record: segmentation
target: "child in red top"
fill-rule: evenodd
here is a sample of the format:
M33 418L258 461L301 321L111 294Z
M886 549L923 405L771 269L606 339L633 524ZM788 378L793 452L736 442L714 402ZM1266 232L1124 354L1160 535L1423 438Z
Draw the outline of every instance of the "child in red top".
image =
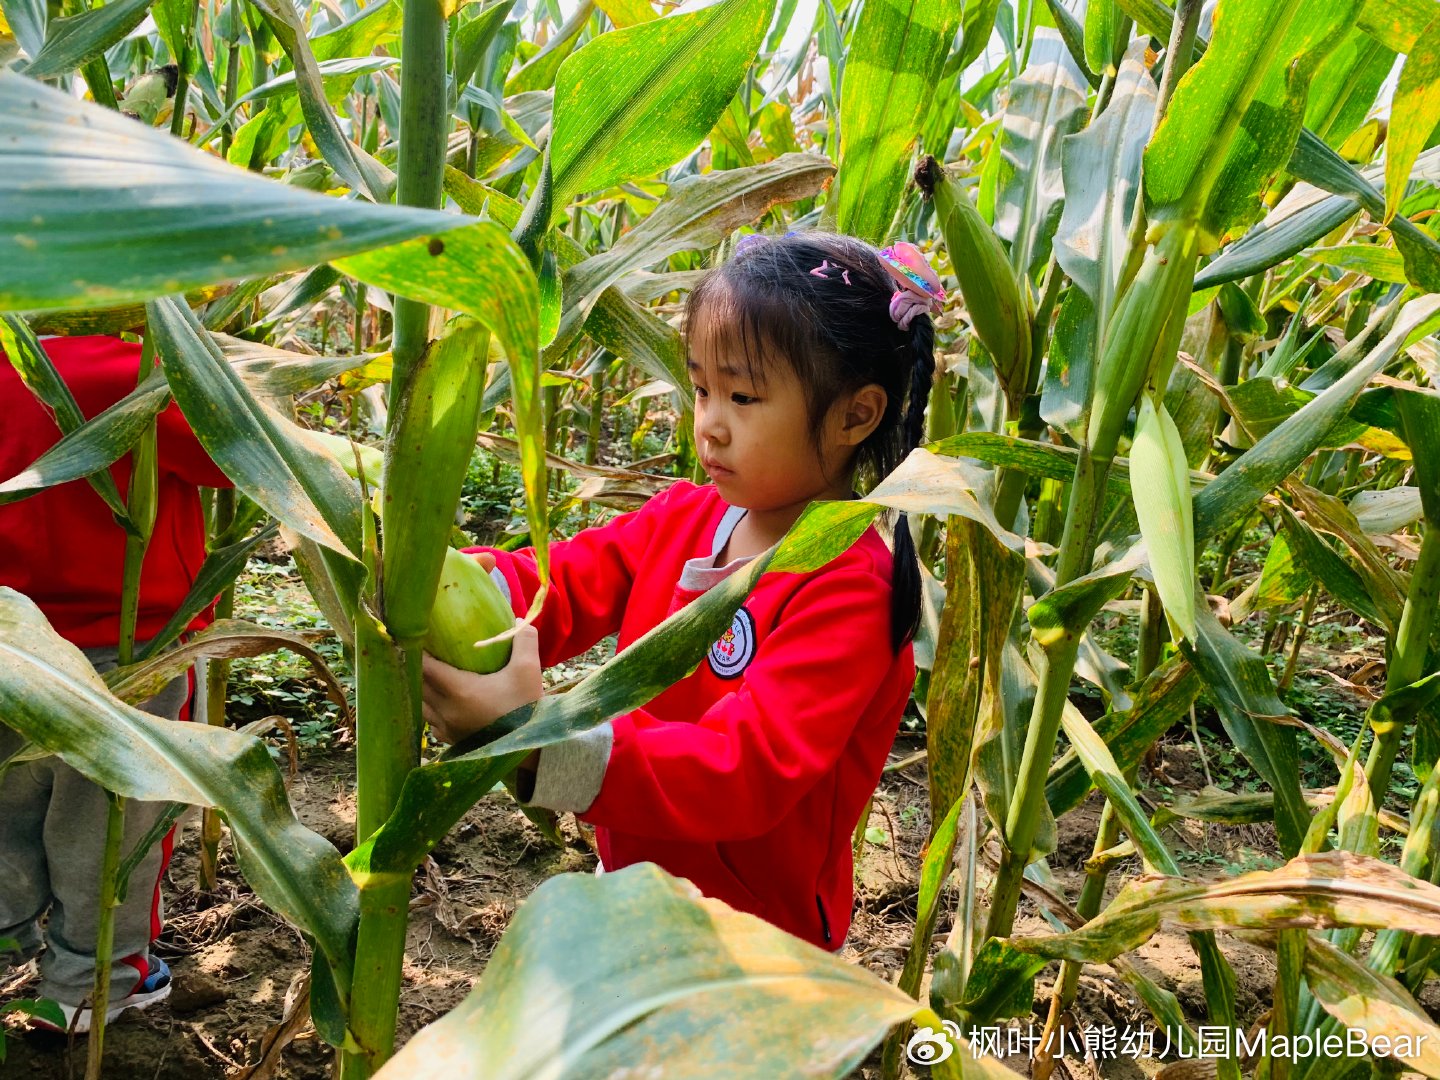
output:
M108 809L103 789L54 756L11 766L0 778L0 936L18 945L0 953L0 968L40 952L41 995L55 1000L77 1031L88 1031L99 913L99 881ZM126 534L86 480L75 480L0 507L0 584L28 595L62 637L81 648L100 672L116 666ZM157 516L141 573L136 633L137 645L157 635L186 597L205 556L205 526L197 485L228 488L230 481L208 458L173 402L157 418ZM169 968L149 948L161 929L160 879L170 855L172 833L150 849L131 874L127 897L116 909L108 1016L154 1004L170 992ZM107 335L48 339L41 343L85 418L94 417L136 388L143 349ZM0 480L20 473L56 443L62 435L52 415L23 384L6 355L0 351ZM128 801L122 850L130 852L164 812L164 803ZM169 719L188 719L189 679L182 675L140 708ZM0 763L24 743L0 717ZM122 496L129 490L130 455L125 455L110 470ZM193 631L209 623L204 614L189 623ZM38 920L49 911L43 935Z
M931 313L945 296L924 257L909 244L877 251L851 237L796 232L779 239L750 238L691 292L685 329L695 390L694 441L713 486L678 482L644 507L552 547L552 590L535 625L517 633L511 664L492 676L476 676L425 657L425 711L432 729L442 740L460 739L541 694L540 668L572 657L613 632L621 649L779 540L812 500L851 499L857 472L870 483L889 472L918 443L934 364ZM912 687L920 584L914 544L902 519L892 552L873 528L843 554L815 572L764 574L700 666L643 707L530 756L534 781L519 788L532 804L568 811L595 825L603 872L650 860L701 890L830 951L842 950L853 905L851 837L864 805L876 787ZM502 576L517 612L525 610L539 583L532 554L487 551L478 557Z

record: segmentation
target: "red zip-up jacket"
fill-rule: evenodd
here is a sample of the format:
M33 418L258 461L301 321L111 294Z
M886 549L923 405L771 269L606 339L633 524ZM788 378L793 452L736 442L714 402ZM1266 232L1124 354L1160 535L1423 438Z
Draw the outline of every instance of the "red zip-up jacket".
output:
M846 938L853 906L852 834L861 811L878 784L914 680L913 648L907 644L897 655L889 648L892 553L872 527L848 550L814 573L765 573L699 667L645 706L541 753L534 802L572 811L595 827L603 868L609 872L645 860L692 882L702 893L760 917L824 949L837 950ZM701 593L679 585L687 560L712 557L716 530L728 509L713 486L678 482L640 509L552 546L552 589L537 622L542 662L549 667L581 653L612 632L621 650ZM604 773L589 805L539 802L550 758L590 754ZM525 611L539 584L533 554L494 552L517 613Z
M60 635L80 647L114 646L118 641L126 534L88 482L82 478L0 507L0 583L30 596ZM157 428L158 490L157 520L142 568L136 636L142 642L159 632L183 601L205 556L205 529L197 485L228 488L232 483L203 450L174 402L159 414ZM92 418L136 388L142 348L107 335L46 339L41 343L87 419ZM59 440L62 435L51 414L23 383L6 356L0 352L0 481L21 472ZM126 454L110 469L122 496L128 491L131 455ZM191 622L189 629L200 629L211 621L204 613Z

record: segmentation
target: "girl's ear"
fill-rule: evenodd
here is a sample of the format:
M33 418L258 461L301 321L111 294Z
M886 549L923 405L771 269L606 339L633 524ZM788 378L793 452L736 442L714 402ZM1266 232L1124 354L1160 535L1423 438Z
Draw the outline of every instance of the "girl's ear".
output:
M853 392L848 401L841 401L842 408L838 410L838 421L837 440L841 446L857 446L864 442L876 428L884 417L888 399L887 392L878 384L870 383Z

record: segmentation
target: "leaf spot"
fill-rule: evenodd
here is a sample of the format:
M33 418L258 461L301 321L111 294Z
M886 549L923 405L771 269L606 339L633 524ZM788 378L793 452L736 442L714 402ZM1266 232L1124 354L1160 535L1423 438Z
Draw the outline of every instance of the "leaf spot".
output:
M439 256L444 252L445 248L444 242L439 237L432 237L427 246L427 250L431 256Z

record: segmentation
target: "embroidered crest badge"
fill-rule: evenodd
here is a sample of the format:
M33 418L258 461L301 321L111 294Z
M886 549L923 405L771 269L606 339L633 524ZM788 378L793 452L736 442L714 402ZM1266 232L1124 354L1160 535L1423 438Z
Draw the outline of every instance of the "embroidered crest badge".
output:
M733 679L739 676L748 665L753 657L755 649L755 630L753 618L745 608L741 607L736 613L729 629L712 646L708 654L708 662L713 672L722 679Z

